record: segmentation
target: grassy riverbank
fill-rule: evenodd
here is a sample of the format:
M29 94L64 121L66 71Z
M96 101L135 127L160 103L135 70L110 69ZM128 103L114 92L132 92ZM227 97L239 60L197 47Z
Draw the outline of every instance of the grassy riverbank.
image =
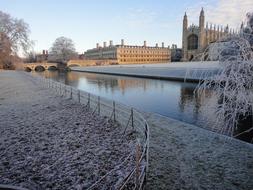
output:
M248 190L253 189L253 145L234 139L221 135L212 132L189 124L155 114L149 113L151 114L145 114L150 127L150 159L149 174L147 186L147 190L167 189L174 190L191 190L195 189L202 190Z
M21 72L9 71L0 72L0 180L0 184L10 184L28 188L29 189L86 189L113 168L124 160L131 153L135 139L129 138L122 138L122 129L104 118L93 114L83 106L63 97L57 95L48 89L43 88L37 81ZM127 169L120 172L117 179L106 179L104 187L112 182L116 183L121 180L126 173Z

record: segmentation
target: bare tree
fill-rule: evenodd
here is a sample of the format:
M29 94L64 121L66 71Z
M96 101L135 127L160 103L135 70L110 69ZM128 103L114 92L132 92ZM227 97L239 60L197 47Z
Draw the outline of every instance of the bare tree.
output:
M60 37L56 39L51 48L49 54L49 59L50 61L54 61L62 63L65 63L71 59L77 57L77 54L75 48L74 43L71 39L64 37Z
M0 64L2 65L6 63L7 62L12 62L13 59L10 58L17 57L19 51L23 51L25 54L29 48L32 44L32 41L29 40L29 34L30 32L28 24L26 23L21 19L17 19L10 16L10 15L0 11Z

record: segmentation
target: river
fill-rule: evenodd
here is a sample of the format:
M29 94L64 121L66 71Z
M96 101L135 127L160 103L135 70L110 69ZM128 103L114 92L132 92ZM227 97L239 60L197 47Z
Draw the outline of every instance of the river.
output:
M203 111L203 107L204 103L200 101L200 98L194 95L194 91L197 85L196 83L181 82L160 80L139 78L108 75L79 72L60 73L56 71L46 71L42 72L33 72L33 74L40 75L63 83L77 88L81 90L113 100L117 101L143 111L156 113L203 127L204 127L206 115Z
M74 87L81 90L112 100L122 103L142 111L155 113L189 123L210 130L215 130L215 118L211 111L208 101L218 101L214 98L212 91L208 91L205 95L205 97L196 95L195 90L198 84L196 83L182 82L142 78L120 76L90 73L80 72L75 72L73 71L65 73L61 73L57 71L49 71L47 70L42 72L32 72L33 75L40 75ZM237 137L242 140L250 142L253 137L253 131L250 132ZM251 123L246 123L235 132L236 134L248 129L248 126L251 126Z

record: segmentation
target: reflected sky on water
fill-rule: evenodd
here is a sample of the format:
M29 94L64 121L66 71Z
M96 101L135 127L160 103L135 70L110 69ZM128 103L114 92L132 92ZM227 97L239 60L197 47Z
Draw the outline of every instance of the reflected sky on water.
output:
M98 74L79 72L58 73L57 71L46 71L41 73L33 73L35 74L39 74L77 88L84 91L126 104L143 111L158 113L162 115L171 117L183 121L201 126L204 121L205 114L201 112L201 102L194 94L194 90L198 84L194 83L185 83L181 82L160 80L129 77Z

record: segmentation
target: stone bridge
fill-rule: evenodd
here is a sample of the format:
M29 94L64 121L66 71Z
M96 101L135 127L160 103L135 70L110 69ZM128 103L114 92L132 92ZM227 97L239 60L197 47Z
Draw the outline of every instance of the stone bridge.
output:
M51 70L49 69L56 70L57 68L57 63L25 63L24 66L24 70L29 71L34 71L32 70L38 71Z

